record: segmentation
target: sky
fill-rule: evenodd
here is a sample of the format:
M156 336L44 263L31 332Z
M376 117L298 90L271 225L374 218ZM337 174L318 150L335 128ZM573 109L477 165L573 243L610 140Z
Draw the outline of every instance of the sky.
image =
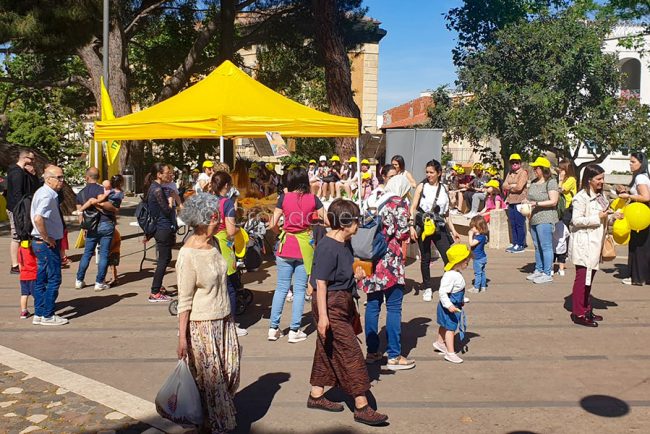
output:
M381 22L381 26L388 34L380 41L379 56L379 68L378 113L418 97L422 91L434 89L443 84L453 85L456 75L450 52L455 44L455 32L451 32L446 29L443 14L451 8L461 4L461 0L365 0L364 5L369 9L367 15Z

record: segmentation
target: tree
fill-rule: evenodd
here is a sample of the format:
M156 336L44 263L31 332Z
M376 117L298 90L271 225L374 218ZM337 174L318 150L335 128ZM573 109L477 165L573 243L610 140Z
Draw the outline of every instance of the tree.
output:
M454 138L469 138L477 151L487 154L492 150L479 144L481 140L495 137L501 140L501 156L505 162L510 153L519 152L529 157L549 151L560 157L575 161L581 149L586 148L593 157L593 162L600 163L613 151L620 149L624 142L648 125L647 110L634 101L620 100L617 95L621 78L615 56L602 53L601 48L605 37L612 27L609 21L588 21L574 9L570 8L554 17L546 16L533 21L514 24L496 32L493 41L481 51L468 56L459 72L459 80L462 90L473 95L459 103L452 111L450 131ZM639 137L634 143L646 141Z
M512 24L533 20L537 18L542 14L549 14L553 9L566 5L567 0L485 0L481 1L465 0L461 6L450 9L445 15L447 29L458 33L458 41L456 46L452 51L453 60L455 65L460 66L464 65L466 58L471 54L482 50L494 40L496 32Z

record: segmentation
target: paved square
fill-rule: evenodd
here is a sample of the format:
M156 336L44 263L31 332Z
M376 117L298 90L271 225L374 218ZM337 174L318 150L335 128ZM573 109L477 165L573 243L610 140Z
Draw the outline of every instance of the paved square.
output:
M372 392L380 410L390 415L389 427L370 429L353 422L351 411L335 414L308 410L305 405L315 337L307 304L304 317L308 341L290 345L284 337L275 343L266 340L271 299L275 283L275 267L269 262L260 272L244 274L244 284L255 293L255 300L240 321L250 334L240 339L243 350L241 387L237 396L239 432L272 433L355 433L360 432L420 433L443 432L476 433L593 433L649 432L650 420L650 287L623 286L619 276L625 270L627 249L621 248L617 259L596 274L593 292L595 310L605 318L600 327L592 329L572 325L567 309L574 269L569 265L566 277L557 277L552 284L535 285L524 280L534 256L531 250L514 255L488 249L489 290L482 294L469 294L467 351L462 365L447 364L431 347L436 330L435 303L424 303L413 287L420 280L418 262L407 267L409 282L403 308L403 353L417 360L416 369L394 373L371 367ZM128 217L120 217L120 232L127 238L122 244L121 285L98 294L90 287L74 290L74 276L81 251L68 252L76 261L70 270L65 270L57 308L71 323L62 327L39 327L19 318L19 289L17 276L9 275L8 236L0 238L0 290L0 345L66 369L153 403L155 394L175 365L177 319L169 314L166 305L146 302L152 275L152 262L145 262L145 270L140 274L141 244ZM70 432L121 429L114 421L105 420L103 425L70 425ZM0 411L0 431L19 432L19 426L4 425L2 414L12 411L3 407ZM35 406L49 405L50 395L33 396ZM175 289L175 275L171 269L164 282L168 288ZM432 263L432 274L439 278L442 273L442 262ZM281 327L288 327L290 311L286 306ZM17 382L13 374L4 374L2 381ZM86 281L94 279L95 268L92 264ZM21 368L0 366L0 373ZM71 243L77 236L77 228L71 227ZM471 266L463 275L471 283ZM2 394L0 401L14 400ZM135 424L132 429L149 427Z

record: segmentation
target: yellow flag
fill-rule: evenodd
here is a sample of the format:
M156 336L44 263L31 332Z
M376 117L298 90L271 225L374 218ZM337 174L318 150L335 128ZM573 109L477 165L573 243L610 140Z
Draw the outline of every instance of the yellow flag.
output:
M108 177L118 173L119 169L119 160L117 159L121 145L121 142L110 140L106 149L108 164L109 164L108 171ZM102 77L100 78L101 90L101 120L111 120L115 118L110 98Z

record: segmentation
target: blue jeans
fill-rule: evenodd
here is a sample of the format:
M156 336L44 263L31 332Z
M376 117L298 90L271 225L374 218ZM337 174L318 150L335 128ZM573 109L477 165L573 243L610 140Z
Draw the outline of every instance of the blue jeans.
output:
M535 250L535 271L544 273L550 277L554 258L553 241L554 224L550 223L542 223L544 224L531 225L531 233Z
M385 298L387 314L386 325L387 347L388 359L395 358L401 355L401 321L403 294L403 285L396 285L385 291L380 291L369 293L367 297L367 302L365 316L365 329L367 349L367 353L374 353L378 352L379 346L378 323L381 306Z
M62 279L61 274L60 241L57 241L54 248L49 247L45 242L39 241L33 241L32 247L37 260L37 277L33 292L35 311L33 315L43 317L51 317L55 312L55 305Z
M526 242L526 223L525 218L516 208L516 204L510 204L508 207L508 215L512 233L512 241L514 245L521 246L525 246Z
M485 270L487 262L487 257L482 258L473 260L473 268L475 277L474 278L474 288L487 288L486 278L486 274Z
M237 292L241 287L241 283L238 272L236 272L227 276L227 285L228 293L230 301L231 309L231 314L233 321L235 320L236 310L237 296Z
M79 281L83 281L91 260L95 253L96 246L99 245L99 260L96 280L95 283L103 283L107 274L109 254L114 231L114 223L103 221L98 226L96 231L87 231L86 235L85 248L83 255L80 262L76 278Z
M305 294L307 286L307 276L303 261L300 259L289 259L276 256L277 276L277 286L273 297L270 320L270 328L276 329L279 327L286 296L291 286L292 276L294 281L293 288L293 296L292 317L290 327L291 330L296 331L300 328L305 300Z

